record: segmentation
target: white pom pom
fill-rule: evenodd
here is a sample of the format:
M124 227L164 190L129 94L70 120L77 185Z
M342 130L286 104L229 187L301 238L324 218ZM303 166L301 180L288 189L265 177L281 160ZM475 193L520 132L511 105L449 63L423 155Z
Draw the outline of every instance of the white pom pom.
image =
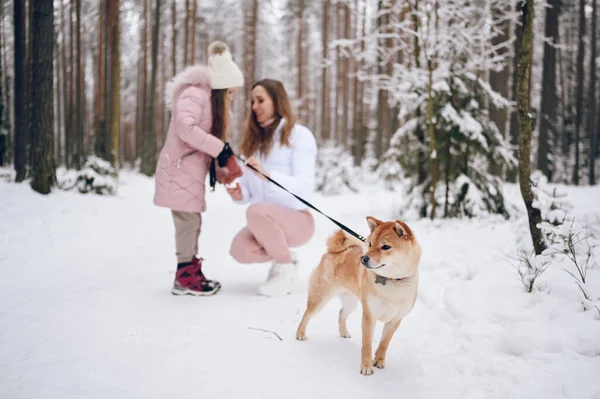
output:
M229 51L229 50L228 46L224 43L220 41L214 41L209 45L208 50L208 54L209 56L214 55L219 55Z

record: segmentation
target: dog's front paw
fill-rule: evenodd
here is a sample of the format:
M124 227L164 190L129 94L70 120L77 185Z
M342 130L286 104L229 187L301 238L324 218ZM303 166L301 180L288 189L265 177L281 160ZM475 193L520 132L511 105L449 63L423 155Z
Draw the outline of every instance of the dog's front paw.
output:
M383 369L385 365L385 358L381 357L376 357L373 362L373 366L377 367L378 368Z
M347 331L342 331L341 333L340 331L340 336L343 338L351 338L351 334Z
M301 331L297 331L296 335L296 339L300 341L302 341L306 340L306 336L305 332Z
M373 369L371 365L369 364L362 364L361 367L361 374L367 376L372 375L373 373Z

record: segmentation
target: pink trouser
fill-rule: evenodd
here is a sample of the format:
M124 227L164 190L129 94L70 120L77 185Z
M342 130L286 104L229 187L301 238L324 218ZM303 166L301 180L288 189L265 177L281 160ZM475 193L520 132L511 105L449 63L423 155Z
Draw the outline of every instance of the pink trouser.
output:
M289 248L302 245L309 241L315 231L314 219L308 210L298 211L280 205L264 203L256 203L249 206L246 213L247 225L233 239L230 251L232 257L241 263L261 263L273 260L278 263L291 263L293 259Z

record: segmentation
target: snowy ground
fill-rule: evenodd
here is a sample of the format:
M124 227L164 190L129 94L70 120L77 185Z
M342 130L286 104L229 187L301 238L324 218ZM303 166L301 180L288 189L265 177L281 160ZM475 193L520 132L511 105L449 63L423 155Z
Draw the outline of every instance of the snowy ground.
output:
M391 343L385 368L366 378L359 374L360 308L348 319L353 338L345 340L337 336L337 299L309 324L307 342L295 341L295 331L305 307L306 294L273 299L256 296L256 287L265 277L268 265L239 265L228 256L229 242L243 223L244 208L231 203L222 189L209 195L200 244L208 277L222 281L223 291L210 298L174 297L169 293L174 271L173 229L169 211L152 206L153 180L123 172L118 197L103 197L58 191L47 197L34 194L27 185L0 183L0 398L313 398L600 398L600 319L593 311L583 312L573 280L561 269L547 271L547 292L525 293L508 258L516 252L516 232L525 221L418 221L410 223L424 249L418 300L412 313L403 322ZM366 214L389 220L401 198L387 191L315 199L315 205L366 236ZM327 219L316 214L317 232L311 242L299 250L304 279L318 262L327 236L336 229ZM592 220L600 217L600 188L568 188L578 214ZM600 271L594 270L588 276L600 290ZM274 330L283 340L273 334L253 329Z

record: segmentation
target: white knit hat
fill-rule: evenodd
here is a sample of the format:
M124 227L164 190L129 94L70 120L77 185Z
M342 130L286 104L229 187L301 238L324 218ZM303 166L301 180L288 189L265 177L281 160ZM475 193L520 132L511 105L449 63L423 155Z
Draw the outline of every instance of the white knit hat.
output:
M224 89L238 87L242 87L244 82L243 74L239 68L232 59L232 56L227 45L224 42L216 41L210 44L208 48L208 68L210 72L210 84L212 89Z

